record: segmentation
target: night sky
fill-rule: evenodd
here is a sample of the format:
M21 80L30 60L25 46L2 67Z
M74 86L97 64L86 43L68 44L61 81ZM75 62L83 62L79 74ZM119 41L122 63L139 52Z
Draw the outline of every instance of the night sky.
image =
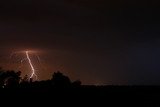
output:
M0 2L0 66L5 69L21 70L23 75L30 74L30 69L26 61L21 68L17 69L20 64L20 59L26 56L22 53L18 53L19 51L32 50L41 58L41 63L37 62L34 53L31 56L37 70L36 72L40 80L50 79L53 72L59 70L70 77L73 80L80 79L83 84L105 84L110 85L114 84L127 85L160 85L160 31L160 22L159 7L156 2L152 1L148 2L147 1L117 0L5 0Z

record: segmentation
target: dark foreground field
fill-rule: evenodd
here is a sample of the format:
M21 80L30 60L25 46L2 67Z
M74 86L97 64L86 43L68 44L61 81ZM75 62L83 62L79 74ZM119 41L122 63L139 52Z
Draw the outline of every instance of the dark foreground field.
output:
M160 86L79 86L81 87L59 88L50 87L46 88L27 88L7 89L2 89L0 90L0 94L1 98L5 101L16 103L23 102L24 105L37 104L41 104L45 107L46 106L61 105L65 104L66 106L71 105L76 107L81 105L82 106L86 106L84 105L89 104L91 106L99 104L99 107L106 106L118 106L122 107L125 106L132 107L130 106L139 107L143 107L141 106L148 107L154 107L160 105Z

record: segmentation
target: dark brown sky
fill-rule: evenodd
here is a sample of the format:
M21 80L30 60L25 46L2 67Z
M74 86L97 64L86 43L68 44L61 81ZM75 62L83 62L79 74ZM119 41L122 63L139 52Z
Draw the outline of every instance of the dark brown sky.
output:
M10 60L8 56L13 52L27 50L27 49L34 50L38 50L42 61L43 67L36 63L38 69L37 73L40 79L48 79L54 71L59 70L68 75L74 80L79 78L85 84L160 84L159 74L160 66L159 68L160 59L159 55L160 51L159 34L159 27L160 23L159 18L159 9L157 3L153 1L151 2L143 1L107 0L33 0L6 0L0 2L0 47L1 51L0 56L0 65L6 69L16 69L19 65L19 61L23 54L16 54ZM23 74L29 74L29 69L27 66L22 69ZM33 60L37 60L34 57L33 55ZM27 65L27 62L23 63Z

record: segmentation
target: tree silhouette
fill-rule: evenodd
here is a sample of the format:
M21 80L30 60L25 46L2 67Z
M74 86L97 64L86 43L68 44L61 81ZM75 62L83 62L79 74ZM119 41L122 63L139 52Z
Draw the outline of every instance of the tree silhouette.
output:
M28 75L25 75L22 80L21 83L29 82L29 78Z
M0 68L0 87L2 88L4 84L5 76L5 72L6 71L2 70L2 68Z
M4 87L13 87L18 86L19 83L21 78L20 75L21 75L21 71L16 72L14 71L8 71L0 70L0 86L2 87L6 86Z
M71 86L71 82L69 78L70 77L68 77L64 75L60 72L58 71L59 72L55 72L53 75L51 81L52 79L53 86L58 87L66 87Z
M58 71L54 73L53 74L51 80L41 81L33 81L32 78L29 78L28 75L26 75L22 78L19 76L21 76L21 72L20 71L16 72L12 70L13 71L7 71L0 69L0 87L3 88L11 88L15 87L24 88L28 88L45 87L55 87L59 88L72 87L72 86L75 87L81 86L81 81L78 80L73 82L73 84L70 79L70 78L59 71Z
M75 81L71 84L75 87L78 87L82 85L80 84L82 84L80 80L77 80Z

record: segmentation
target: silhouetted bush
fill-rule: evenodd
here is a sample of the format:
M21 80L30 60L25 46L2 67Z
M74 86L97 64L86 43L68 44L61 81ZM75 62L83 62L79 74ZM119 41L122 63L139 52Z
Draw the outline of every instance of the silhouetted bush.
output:
M75 81L71 84L75 87L78 87L82 85L80 84L82 84L80 80L77 80Z
M51 81L52 79L52 82L53 86L58 87L66 87L71 86L71 82L69 78L70 77L68 77L64 75L60 72L58 71L59 72L55 72L53 75Z
M8 71L0 70L0 86L3 87L14 87L18 86L19 83L21 78L20 77L21 73L19 70L18 72L12 71Z

